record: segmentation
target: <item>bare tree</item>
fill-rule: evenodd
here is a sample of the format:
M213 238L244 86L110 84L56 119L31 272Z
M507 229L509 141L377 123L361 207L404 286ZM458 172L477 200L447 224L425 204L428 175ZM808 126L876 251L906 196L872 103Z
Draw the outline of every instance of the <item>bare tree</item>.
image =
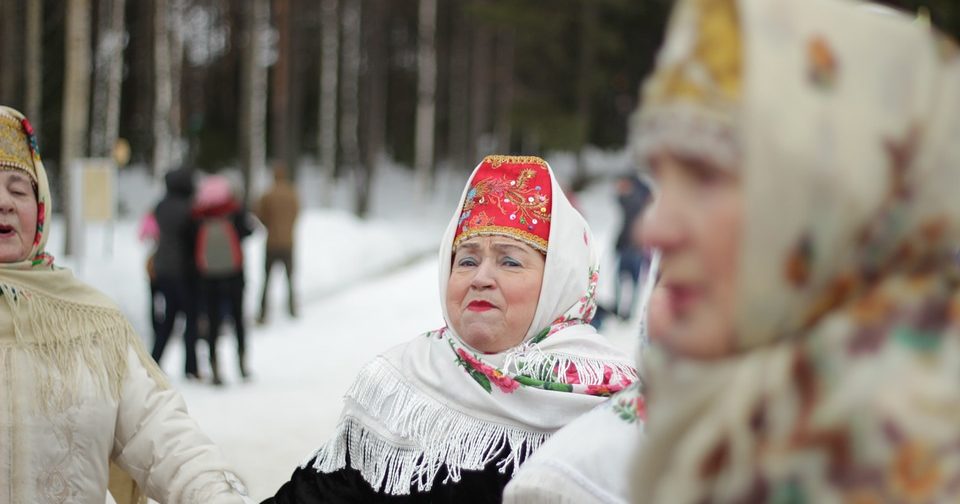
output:
M170 61L170 40L168 26L168 0L154 0L153 26L154 42L153 48L155 84L154 91L153 124L153 141L152 172L155 178L159 178L171 168L173 143L170 122L171 110L173 105L171 68Z
M491 91L490 62L492 50L492 36L489 28L481 24L474 27L473 37L470 78L471 88L470 94L469 143L468 152L472 161L476 162L480 156L480 149L487 147L480 145L481 140L489 131L490 103ZM482 3L484 0L475 0Z
M248 203L252 193L249 189L254 176L264 171L266 144L264 125L266 118L267 74L264 62L264 47L269 18L269 0L250 0L243 4L244 18L243 54L241 58L241 99L239 139L240 162L244 180L245 199Z
M271 120L270 143L273 158L287 161L291 158L289 138L293 132L289 129L291 109L290 95L291 89L291 66L293 57L291 41L292 35L290 0L273 0L273 18L278 40L277 47L277 59L272 67L270 89L270 98Z
M515 45L513 29L509 28L500 29L496 47L497 52L495 73L496 77L496 118L495 129L496 149L498 153L506 154L510 153L510 143L512 131L512 114L514 79L514 57Z
M362 159L355 172L355 213L361 217L366 216L369 211L373 185L377 168L384 157L385 127L387 121L386 104L386 92L388 79L385 35L389 30L385 27L389 5L386 0L361 0L367 5L361 8L361 66L362 74L360 90L363 96L360 109L360 142Z
M38 131L41 126L42 68L43 28L43 2L39 1L27 2L26 11L26 35L24 43L25 87L24 99L25 103L24 112Z
M318 137L318 144L320 151L321 164L327 176L327 184L324 184L324 201L329 202L332 195L332 186L339 174L337 167L337 103L339 36L339 13L338 0L321 0L321 63Z
M361 0L344 0L342 7L341 27L343 40L341 53L343 59L340 92L341 107L340 122L340 141L344 167L356 176L360 176L358 167L360 163L359 138L359 77L361 58L360 48L362 35L361 30Z
M437 0L420 0L418 16L418 89L415 140L415 166L418 190L421 195L426 195L433 185L433 175L435 132L436 90L437 66L435 40L437 17Z
M60 173L62 184L62 198L66 225L64 251L66 255L71 255L74 251L73 227L76 217L71 210L71 181L70 166L75 160L84 156L88 127L89 94L90 82L90 7L89 0L68 0L66 7L65 64L63 91L62 126Z
M95 58L90 152L95 156L108 156L118 136L120 112L120 99L123 63L123 52L126 42L124 27L124 0L100 0L98 9L97 46Z
M451 27L450 31L452 39L450 43L449 61L450 73L448 81L449 114L448 125L448 152L450 163L457 168L466 169L471 161L467 159L468 140L469 102L470 81L469 76L469 32L463 11L463 4L456 2L451 2Z
M598 21L597 9L596 4L593 0L581 0L581 35L580 52L578 56L577 111L578 123L578 153L574 184L575 189L584 184L587 178L587 166L584 157L584 148L587 142L591 124L593 86L592 81L594 73L595 43Z
M22 75L19 46L18 40L22 33L18 13L19 2L7 1L0 3L0 70L0 103L12 105L19 103L19 86Z

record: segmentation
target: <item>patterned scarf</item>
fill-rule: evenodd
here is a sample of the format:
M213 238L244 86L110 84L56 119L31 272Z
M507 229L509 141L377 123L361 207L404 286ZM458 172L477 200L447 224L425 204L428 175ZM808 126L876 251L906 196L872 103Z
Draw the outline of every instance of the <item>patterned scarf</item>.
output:
M732 83L738 110L724 122L740 131L737 163L745 205L738 292L737 353L721 361L702 362L661 351L645 361L648 412L647 435L638 453L633 500L637 502L954 502L960 489L960 303L953 251L960 240L960 200L954 195L960 180L960 60L954 46L913 20L834 0L684 0L679 2L653 82L675 74L694 83ZM687 107L710 103L717 93L670 92L660 97L658 116L669 115L672 101ZM690 91L692 86L678 85L672 89Z

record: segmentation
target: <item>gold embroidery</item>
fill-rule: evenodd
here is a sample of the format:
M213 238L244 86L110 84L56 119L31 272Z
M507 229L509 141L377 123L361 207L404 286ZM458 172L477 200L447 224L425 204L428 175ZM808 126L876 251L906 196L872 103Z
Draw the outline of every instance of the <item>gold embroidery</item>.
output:
M502 226L483 226L481 227L469 228L456 237L453 244L454 251L462 241L477 236L496 234L499 235L505 235L527 244L545 254L547 250L547 241L533 234L517 228Z
M23 170L33 178L33 157L25 134L19 121L15 118L5 114L0 114L0 167Z
M547 163L542 158L535 156L521 156L499 155L491 155L486 157L485 157L482 163L489 163L494 170L504 164L535 164L547 168Z

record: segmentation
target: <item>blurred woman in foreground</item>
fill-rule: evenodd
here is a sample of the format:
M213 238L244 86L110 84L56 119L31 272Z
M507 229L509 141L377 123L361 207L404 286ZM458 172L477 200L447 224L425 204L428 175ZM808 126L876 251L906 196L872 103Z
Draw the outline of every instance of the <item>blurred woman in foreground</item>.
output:
M643 230L645 244L662 252L662 284L673 321L643 365L649 415L633 478L635 502L941 502L957 500L960 485L960 303L951 253L960 239L960 142L960 60L954 47L920 22L856 2L829 0L683 0L678 3L656 71L646 85L637 134L658 189Z

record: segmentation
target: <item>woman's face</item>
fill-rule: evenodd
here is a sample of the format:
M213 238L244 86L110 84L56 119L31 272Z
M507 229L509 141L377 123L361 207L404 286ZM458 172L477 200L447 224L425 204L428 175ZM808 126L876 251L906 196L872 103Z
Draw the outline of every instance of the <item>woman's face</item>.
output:
M545 261L543 254L522 242L507 237L495 236L482 236L465 240L460 243L455 251L447 287L446 306L453 328L469 346L486 353L497 353L520 344L529 328L537 307L543 276Z
M670 322L659 329L653 338L673 352L690 357L705 358L719 357L732 351L734 346L736 281L739 255L742 214L740 181L735 173L699 159L680 157L663 150L650 158L651 174L657 186L653 203L644 216L641 238L643 246L660 249L662 276L658 287Z
M26 174L10 170L0 171L0 263L9 263L21 261L26 259L33 245L37 230L38 206L36 196L30 179Z

